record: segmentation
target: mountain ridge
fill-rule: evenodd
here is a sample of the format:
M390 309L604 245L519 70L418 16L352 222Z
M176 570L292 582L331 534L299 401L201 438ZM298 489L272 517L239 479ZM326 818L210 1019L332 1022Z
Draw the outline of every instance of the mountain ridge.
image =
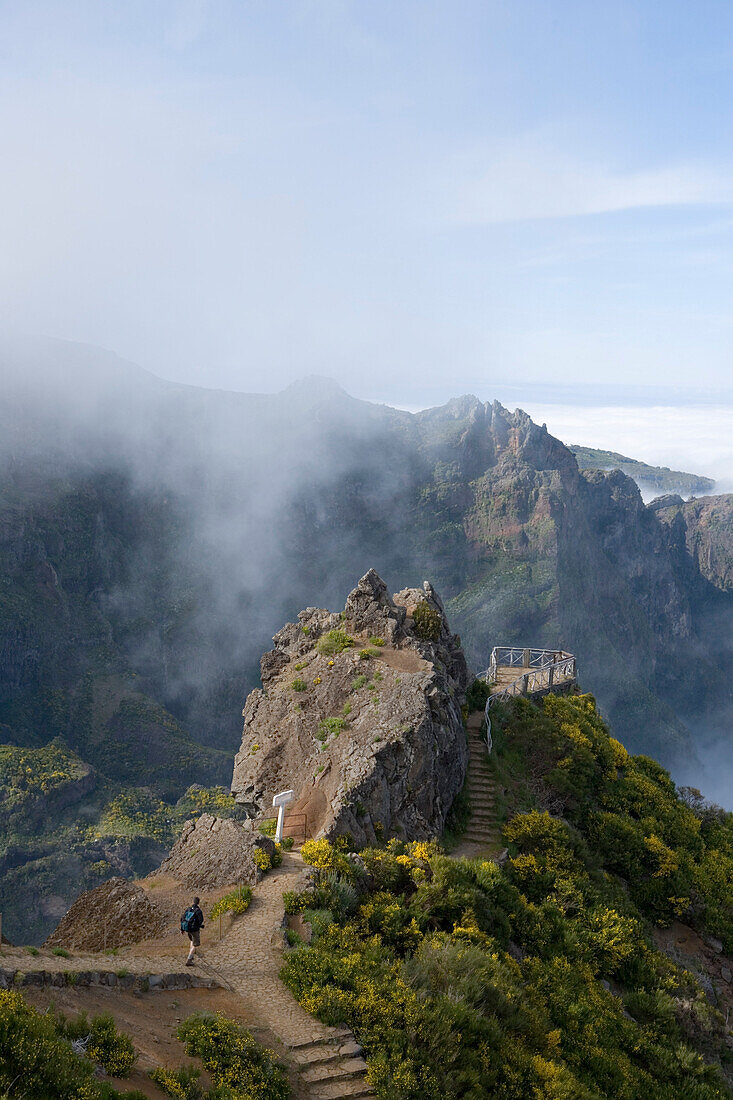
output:
M126 786L138 793L143 834L155 799L178 797L191 778L176 773L177 757L198 761L209 784L226 783L224 760L238 743L238 716L247 692L258 684L257 661L276 628L311 600L323 607L342 607L354 578L373 566L394 592L431 576L475 668L485 667L493 644L527 644L566 648L578 654L584 681L635 750L653 751L669 763L689 758L693 732L716 706L730 707L731 655L710 645L710 637L731 621L731 593L707 575L676 525L644 505L635 482L619 472L580 471L571 450L523 413L466 394L443 407L411 413L361 401L328 384L324 400L307 380L289 395L229 395L163 386L149 405L139 387L129 404L116 393L74 410L69 376L64 410L49 407L41 393L30 407L6 391L0 401L0 424L15 423L12 443L1 448L0 527L0 725L4 743L40 747L60 736L104 777L98 795L77 806L85 821L117 820L105 811L118 752ZM39 851L38 839L4 834L0 849ZM127 683L111 727L107 708L111 683ZM172 738L170 752L150 771L157 744ZM311 391L317 412L307 410L302 390ZM695 678L680 674L694 660ZM21 898L19 871L11 891Z

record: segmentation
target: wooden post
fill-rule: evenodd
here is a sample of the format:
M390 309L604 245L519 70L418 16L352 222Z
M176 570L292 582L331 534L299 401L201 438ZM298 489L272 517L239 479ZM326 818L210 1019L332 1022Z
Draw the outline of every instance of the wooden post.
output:
M550 666L548 672L548 685L551 690L553 686L554 670L553 666Z
M530 649L523 649L523 665L526 669L530 667Z
M528 682L529 678L528 674L524 674L522 678L522 694L526 696L528 693Z

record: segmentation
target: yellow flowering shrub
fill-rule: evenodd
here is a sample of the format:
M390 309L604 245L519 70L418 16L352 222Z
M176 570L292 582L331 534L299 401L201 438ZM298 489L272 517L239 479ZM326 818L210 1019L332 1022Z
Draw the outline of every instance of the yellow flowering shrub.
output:
M628 751L625 748L619 741L612 737L609 737L609 744L613 758L615 767L620 768L625 767L630 759Z
M496 712L493 765L504 788L509 816L504 833L510 856L501 866L488 859L448 858L430 844L396 841L360 852L367 875L346 884L326 853L308 905L318 912L319 934L311 946L288 952L281 976L303 1006L328 1024L348 1024L365 1050L371 1082L380 1100L639 1100L723 1100L730 1092L718 1065L728 1063L725 1022L707 1002L695 978L654 949L649 928L681 914L733 942L730 883L733 878L733 818L722 811L693 812L679 797L667 773L649 758L630 756L610 737L591 697L549 697L541 707L522 699Z
M235 915L239 915L243 913L248 909L252 899L252 889L246 885L242 885L235 890L225 895L216 902L212 907L210 911L210 918L214 919L227 912L230 912ZM255 851L261 851L259 848Z
M187 1055L200 1059L214 1086L223 1092L216 1094L224 1100L289 1100L290 1090L286 1075L273 1053L257 1043L249 1032L219 1012L215 1015L197 1013L187 1018L178 1028L178 1037L185 1043Z
M257 868L264 873L270 870L272 866L271 858L266 851L256 846L253 851L253 859Z
M656 836L652 835L644 838L644 843L647 850L652 854L657 865L653 873L655 877L667 876L678 870L679 866L679 860L676 854Z
M349 874L350 866L348 859L341 853L325 838L306 840L301 847L301 855L305 863L321 870L339 871Z

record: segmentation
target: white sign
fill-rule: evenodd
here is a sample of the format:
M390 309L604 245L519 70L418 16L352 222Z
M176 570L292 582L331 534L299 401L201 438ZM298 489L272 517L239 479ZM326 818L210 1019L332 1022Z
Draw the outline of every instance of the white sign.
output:
M284 823L284 810L285 806L291 803L295 797L293 789L278 793L273 796L272 805L278 808L278 814L275 835L275 839L277 843L281 843Z
M287 790L274 795L272 801L273 807L277 807L286 806L294 800L295 795L293 790Z

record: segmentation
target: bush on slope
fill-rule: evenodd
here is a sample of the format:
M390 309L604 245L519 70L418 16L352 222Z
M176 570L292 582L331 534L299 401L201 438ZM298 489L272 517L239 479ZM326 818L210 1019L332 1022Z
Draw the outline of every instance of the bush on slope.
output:
M386 849L367 849L347 868L319 871L318 886L300 899L306 921L310 907L318 911L313 943L288 954L282 976L304 1006L328 1023L348 1022L367 1051L372 1079L381 1097L403 1100L497 1096L507 1100L609 1097L620 1100L710 1100L731 1095L721 1068L728 1056L723 1020L708 1003L694 978L651 947L649 924L672 918L683 906L707 927L725 928L726 900L708 866L724 856L730 822L723 814L706 824L678 796L666 773L647 758L631 758L609 737L591 698L548 699L543 710L523 701L507 710L499 732L499 760L523 809L505 827L511 855L504 869L483 860L449 860L432 845L390 842ZM614 839L622 826L633 842ZM551 802L556 816L541 808Z

